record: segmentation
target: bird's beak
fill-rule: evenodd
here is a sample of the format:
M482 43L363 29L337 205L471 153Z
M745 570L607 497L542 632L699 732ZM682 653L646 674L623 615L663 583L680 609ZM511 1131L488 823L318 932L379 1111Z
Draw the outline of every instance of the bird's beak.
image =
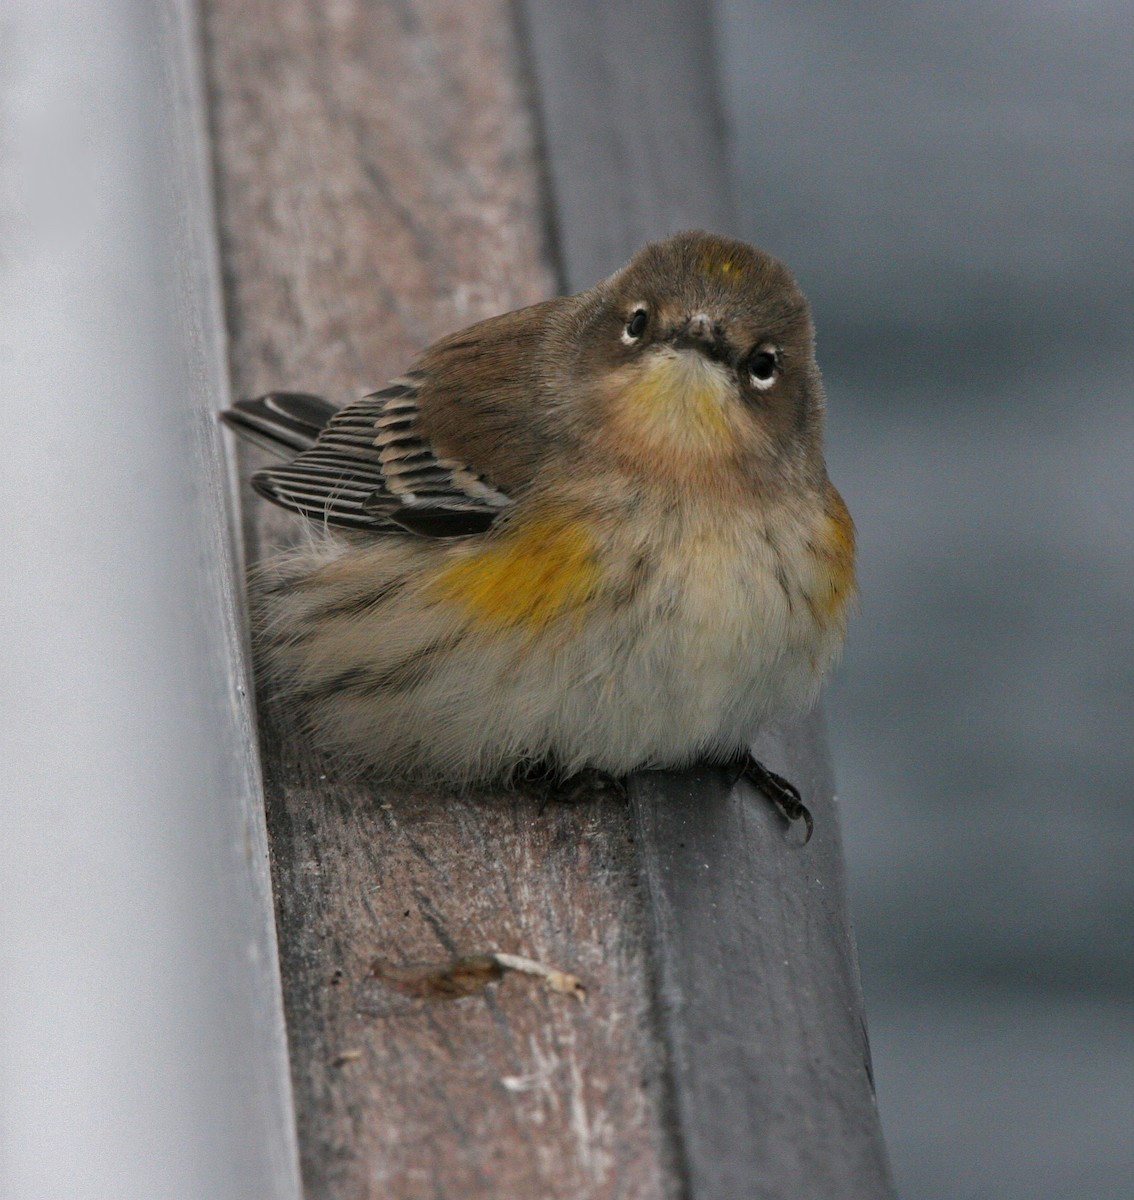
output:
M677 349L690 349L699 351L714 361L726 361L728 357L727 350L712 319L706 313L697 313L690 316L687 322L677 333L674 339L674 344Z

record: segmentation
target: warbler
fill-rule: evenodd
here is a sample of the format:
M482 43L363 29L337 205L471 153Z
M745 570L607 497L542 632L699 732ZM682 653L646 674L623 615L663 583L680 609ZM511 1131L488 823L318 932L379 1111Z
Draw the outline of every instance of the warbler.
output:
M539 762L566 776L588 769L620 778L637 770L716 761L748 774L791 817L811 818L794 787L752 759L749 746L763 722L810 707L843 642L854 585L854 523L827 474L823 452L824 398L808 304L791 274L773 257L743 242L698 231L647 244L627 265L589 290L484 320L437 342L389 386L339 410L303 393L278 393L239 403L224 416L236 428L297 457L253 476L257 492L313 521L318 536L258 571L253 592L254 619L265 671L276 689L299 705L320 745L384 776L469 786Z

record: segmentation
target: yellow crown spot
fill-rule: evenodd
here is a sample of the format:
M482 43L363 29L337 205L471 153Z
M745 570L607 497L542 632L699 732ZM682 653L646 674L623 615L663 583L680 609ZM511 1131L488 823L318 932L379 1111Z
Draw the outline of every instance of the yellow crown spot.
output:
M575 610L579 613L598 588L601 578L593 540L584 523L556 517L544 517L519 525L474 551L470 556L443 571L430 586L431 596L462 606L472 622L496 628L519 627L538 634L564 613Z
M743 264L738 263L730 257L716 257L711 253L706 253L703 257L701 263L702 270L705 274L722 276L727 279L734 276L738 277L743 274L745 269Z

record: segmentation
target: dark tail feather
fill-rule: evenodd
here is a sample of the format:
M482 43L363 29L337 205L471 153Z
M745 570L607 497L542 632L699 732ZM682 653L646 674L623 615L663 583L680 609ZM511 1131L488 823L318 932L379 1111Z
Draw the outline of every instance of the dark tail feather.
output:
M241 399L232 408L220 414L222 420L241 435L282 457L291 452L300 452L310 448L326 424L338 410L335 406L318 396L295 392L272 392L254 399Z

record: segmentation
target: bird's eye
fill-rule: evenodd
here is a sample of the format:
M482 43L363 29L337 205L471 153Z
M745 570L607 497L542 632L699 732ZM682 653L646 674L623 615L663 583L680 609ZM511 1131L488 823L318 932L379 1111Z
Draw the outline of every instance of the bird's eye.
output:
M749 357L747 367L750 381L753 387L762 391L771 387L775 380L778 368L777 356L774 350L762 349L755 352Z
M646 309L639 307L632 314L623 332L622 337L623 342L628 344L638 341L644 334L648 324L648 313Z

